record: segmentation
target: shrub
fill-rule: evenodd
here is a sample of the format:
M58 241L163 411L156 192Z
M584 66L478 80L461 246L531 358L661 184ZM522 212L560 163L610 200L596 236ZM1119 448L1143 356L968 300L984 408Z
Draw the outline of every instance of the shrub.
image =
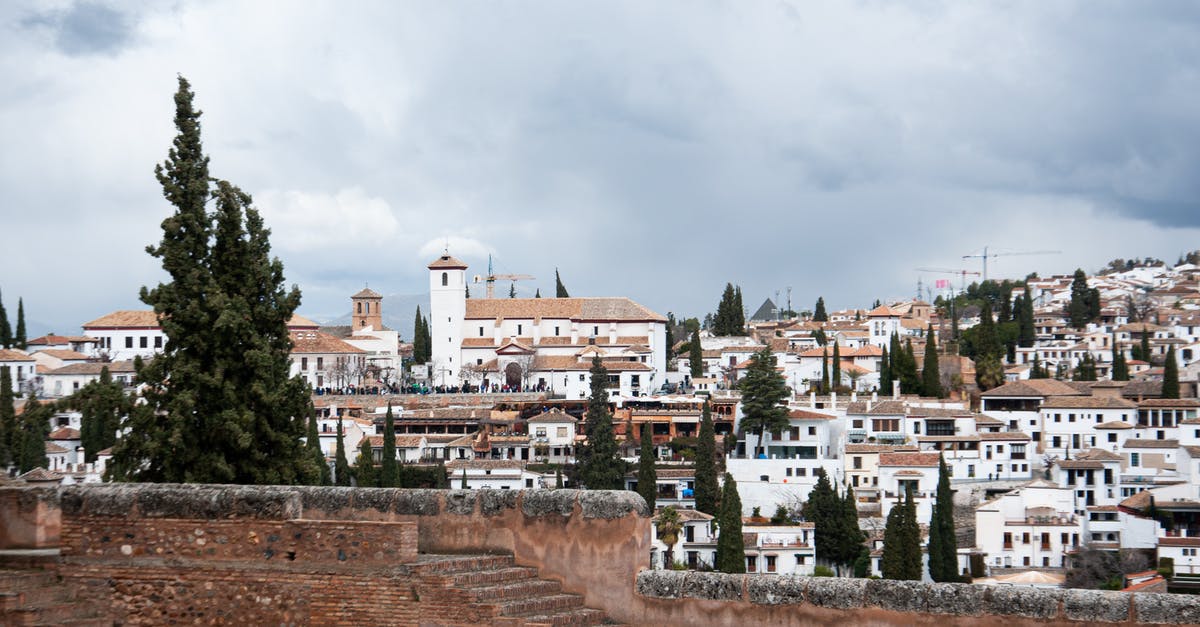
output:
M835 575L834 571L829 567L823 565L819 565L814 568L813 577L834 577Z

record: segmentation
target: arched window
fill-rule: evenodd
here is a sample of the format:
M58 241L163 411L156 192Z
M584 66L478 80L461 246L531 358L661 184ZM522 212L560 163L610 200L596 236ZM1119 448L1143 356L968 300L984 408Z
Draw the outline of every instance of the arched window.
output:
M362 303L357 301L356 306L356 313L361 314L362 312Z
M448 273L444 272L442 274L441 280L442 286L447 286L448 284Z

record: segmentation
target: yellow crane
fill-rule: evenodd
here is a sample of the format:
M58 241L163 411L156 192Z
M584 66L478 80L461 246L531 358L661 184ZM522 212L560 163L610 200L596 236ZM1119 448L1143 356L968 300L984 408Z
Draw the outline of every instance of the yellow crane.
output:
M514 282L518 280L532 280L536 277L526 274L494 274L492 258L489 254L488 273L486 276L474 275L473 282L477 284L482 283L486 283L486 298L490 299L494 298L494 288L496 280L509 280Z

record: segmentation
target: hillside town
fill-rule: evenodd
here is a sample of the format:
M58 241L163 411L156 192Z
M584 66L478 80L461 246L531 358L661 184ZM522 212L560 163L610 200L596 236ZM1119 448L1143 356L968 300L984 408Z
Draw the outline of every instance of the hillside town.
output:
M794 312L767 299L752 315L742 306L740 288L728 287L715 316L678 322L624 297L570 297L560 283L556 297L521 298L470 293L469 265L446 252L428 264L429 305L410 339L383 324L383 296L366 287L350 296L351 324L330 327L294 314L288 322L290 374L310 387L319 452L337 485L371 485L380 465L397 464L432 487L514 490L585 486L576 455L591 444L586 413L600 388L625 472L622 487L644 494L657 508L652 568L717 570L720 538L731 527L701 494L703 455L712 456L725 492L736 490L742 568L760 574L888 576L888 527L907 512L929 571L945 537L937 529L942 515L956 547L941 576L982 582L1167 591L1200 586L1200 398L1200 265L1118 262L1101 272L941 287L930 303L919 298L848 309ZM12 424L6 431L10 480L42 485L104 482L117 437L137 437L112 413L131 412L143 388L137 369L163 352L171 341L150 309L106 312L69 333L27 338L10 334L0 359ZM816 502L850 502L858 542L833 550ZM750 380L762 363L781 393L780 422L757 423ZM94 411L107 390L119 390L105 413Z

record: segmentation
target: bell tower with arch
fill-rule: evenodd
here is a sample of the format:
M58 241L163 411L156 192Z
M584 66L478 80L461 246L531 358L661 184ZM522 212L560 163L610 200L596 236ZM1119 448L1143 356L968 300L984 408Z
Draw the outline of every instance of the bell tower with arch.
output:
M462 343L466 304L466 271L468 266L463 262L449 255L448 251L428 265L430 285L430 304L429 319L431 351L430 384L453 386L460 383L459 375L461 367Z

